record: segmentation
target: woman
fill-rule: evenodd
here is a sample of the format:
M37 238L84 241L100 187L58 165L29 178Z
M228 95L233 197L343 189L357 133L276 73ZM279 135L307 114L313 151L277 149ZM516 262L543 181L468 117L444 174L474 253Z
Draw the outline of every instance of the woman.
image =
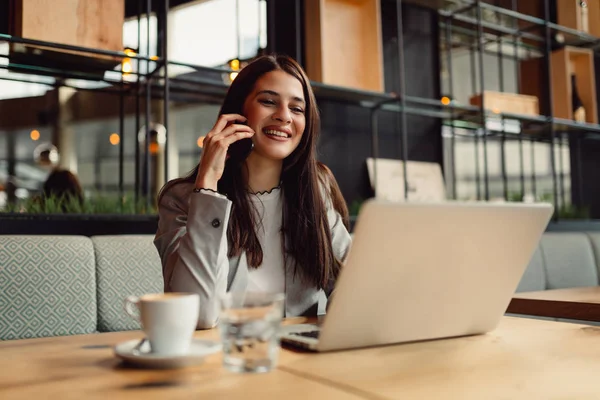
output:
M165 291L195 292L200 295L199 329L215 327L219 311L219 297L227 291L286 292L285 316L314 315L323 311L351 242L347 227L348 212L332 173L315 159L320 120L315 99L306 74L295 61L287 57L264 56L242 69L230 87L214 127L205 137L200 163L189 176L167 183L159 195L159 224L155 242L162 260ZM229 146L249 137L255 146L244 161L229 156Z

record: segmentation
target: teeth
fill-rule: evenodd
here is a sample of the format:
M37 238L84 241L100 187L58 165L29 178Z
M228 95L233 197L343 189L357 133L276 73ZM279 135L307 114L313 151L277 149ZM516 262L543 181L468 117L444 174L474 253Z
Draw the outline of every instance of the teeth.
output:
M274 130L264 130L264 133L270 135L286 138L288 138L288 134L280 131Z

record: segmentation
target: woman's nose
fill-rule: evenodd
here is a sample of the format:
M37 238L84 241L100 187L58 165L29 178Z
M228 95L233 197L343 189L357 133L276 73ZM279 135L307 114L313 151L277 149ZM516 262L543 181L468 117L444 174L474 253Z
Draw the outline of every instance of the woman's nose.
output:
M273 114L272 118L278 121L282 122L287 123L291 122L291 114L289 110L287 108L281 107Z

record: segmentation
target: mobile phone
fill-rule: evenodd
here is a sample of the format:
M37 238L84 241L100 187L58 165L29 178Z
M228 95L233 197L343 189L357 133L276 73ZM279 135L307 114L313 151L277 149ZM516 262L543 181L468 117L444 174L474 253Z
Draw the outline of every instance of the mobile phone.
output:
M228 161L235 162L241 162L245 160L253 149L254 145L251 138L244 138L233 143L229 146L228 151L229 157ZM244 122L235 122L240 124L247 124Z

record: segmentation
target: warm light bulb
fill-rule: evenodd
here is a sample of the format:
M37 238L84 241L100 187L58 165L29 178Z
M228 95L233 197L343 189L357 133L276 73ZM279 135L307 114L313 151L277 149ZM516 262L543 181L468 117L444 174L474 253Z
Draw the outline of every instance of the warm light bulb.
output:
M231 59L230 65L231 69L235 70L239 70L240 66L240 61L237 59L233 59L232 61Z
M160 148L159 144L154 142L151 142L148 147L150 154L156 154L159 152L159 148Z
M31 140L35 141L39 140L40 136L40 132L37 130L33 130L30 132L30 136Z
M128 48L124 50L124 53L128 56L132 57L136 55L136 52L133 50Z
M197 141L197 145L199 148L203 148L203 143L205 138L206 137L202 136L200 137L199 137Z
M130 58L124 58L122 62L122 72L125 74L131 73L133 70L132 64Z
M236 72L231 72L229 75L230 82L231 81L233 81L238 75L238 73Z
M450 103L450 98L445 96L441 98L441 103L444 105L449 105Z
M113 145L118 145L120 142L120 136L116 133L112 133L109 138L110 143Z

